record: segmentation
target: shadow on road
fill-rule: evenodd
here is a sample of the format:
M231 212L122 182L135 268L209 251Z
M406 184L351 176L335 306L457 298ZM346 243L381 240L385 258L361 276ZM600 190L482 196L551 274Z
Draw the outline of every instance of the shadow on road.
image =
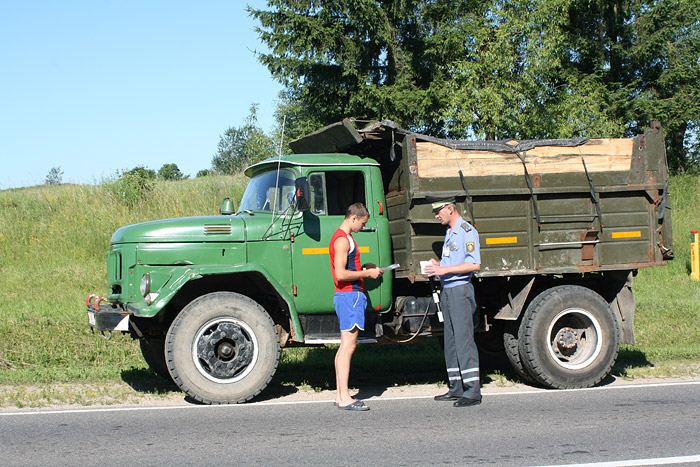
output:
M428 339L422 343L407 345L359 345L353 357L349 386L360 389L356 397L364 399L381 396L389 387L434 384L437 392L446 385L443 352L437 339ZM316 347L292 348L283 350L277 372L268 386L254 401L270 400L296 393L301 389L314 391L335 390L334 360L338 345L331 345L326 347ZM123 381L140 393L159 395L180 391L170 379L161 378L148 368L132 368L121 372ZM523 382L518 377L503 354L480 351L482 384L492 382L494 377L514 382ZM625 376L629 369L652 366L644 353L638 350L624 348L619 351L618 359L610 375L599 384L605 385L611 383L616 377ZM192 404L196 401L184 399Z

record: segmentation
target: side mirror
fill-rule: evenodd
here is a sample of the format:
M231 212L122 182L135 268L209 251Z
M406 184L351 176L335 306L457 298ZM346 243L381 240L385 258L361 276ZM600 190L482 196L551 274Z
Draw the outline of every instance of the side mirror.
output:
M305 211L310 209L310 202L309 198L311 193L310 186L307 177L300 177L295 180L295 195L296 201L295 206L297 210L301 211Z
M220 214L223 215L230 215L234 213L235 209L233 201L229 199L231 198L226 197L223 201L220 210Z

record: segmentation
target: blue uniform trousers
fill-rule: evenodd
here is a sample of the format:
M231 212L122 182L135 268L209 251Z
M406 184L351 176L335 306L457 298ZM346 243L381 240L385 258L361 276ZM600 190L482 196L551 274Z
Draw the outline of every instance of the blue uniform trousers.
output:
M474 399L481 399L479 372L479 359L478 352L474 338L474 314L476 310L476 304L473 285L470 283L442 289L441 297L442 309L444 316L444 352L449 384L449 394L458 397L464 397Z

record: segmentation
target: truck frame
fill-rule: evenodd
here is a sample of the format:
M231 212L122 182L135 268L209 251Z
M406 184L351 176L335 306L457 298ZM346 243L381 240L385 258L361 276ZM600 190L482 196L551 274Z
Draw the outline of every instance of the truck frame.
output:
M386 119L358 128L359 121L346 119L290 143L293 154L268 159L248 168L245 173L251 178L236 215L226 199L220 215L162 220L122 227L113 234L107 256L109 291L105 298L93 295L86 300L89 326L104 333L122 331L139 340L144 358L156 373L172 380L192 398L205 403L243 403L261 392L273 378L283 346L339 343L339 330L332 303L333 290L328 244L350 203L365 202L371 219L355 237L364 261L381 266L400 265L377 280L366 280L367 325L358 342L407 343L443 334L434 296L440 294L435 284L420 272L420 262L439 257L445 229L433 218L428 197L456 196L458 210L480 233L482 264L474 282L478 306L477 341L483 354L504 354L521 379L550 388L591 387L607 377L616 360L620 343L634 344L634 276L638 269L662 265L673 256L668 174L662 130L658 124L635 138L597 138L514 141L452 141L404 130Z

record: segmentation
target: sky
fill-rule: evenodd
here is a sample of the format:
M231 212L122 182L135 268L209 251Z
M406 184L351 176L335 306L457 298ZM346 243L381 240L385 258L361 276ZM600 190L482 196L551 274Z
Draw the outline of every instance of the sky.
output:
M63 183L93 184L115 175L118 170L128 170L140 165L156 170L168 163L175 163L183 173L194 177L199 170L210 168L221 135L230 127L243 125L252 103L258 103L258 123L266 133L272 129L277 96L282 87L256 59L254 51L266 51L254 30L257 23L244 12L247 4L255 8L265 8L266 0L202 0L198 1L162 0L81 0L43 1L0 1L0 190L42 184L52 168L61 167Z

